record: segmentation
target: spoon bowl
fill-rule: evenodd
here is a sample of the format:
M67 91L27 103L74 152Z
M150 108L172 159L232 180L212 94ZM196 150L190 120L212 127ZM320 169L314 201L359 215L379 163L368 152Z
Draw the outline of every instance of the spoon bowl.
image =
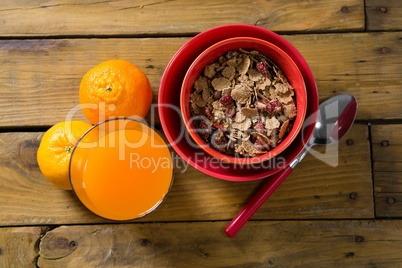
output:
M343 94L334 97L320 104L318 112L317 120L313 134L313 135L309 142L314 143L311 145L327 145L335 143L344 136L345 136L354 122L357 111L357 103L356 99L352 96L347 94Z

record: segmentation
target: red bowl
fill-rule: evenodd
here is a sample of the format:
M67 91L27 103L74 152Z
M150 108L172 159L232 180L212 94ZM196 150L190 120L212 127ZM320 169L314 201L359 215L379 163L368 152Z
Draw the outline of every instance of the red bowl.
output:
M237 24L216 27L199 34L187 42L177 51L168 64L162 77L158 98L158 111L163 130L171 146L183 160L198 170L208 175L221 179L235 181L247 181L265 178L279 172L293 161L301 152L313 134L319 104L317 88L313 75L307 63L298 50L282 37L268 30L254 26ZM200 148L194 148L191 137L186 139L189 135L181 118L180 105L180 93L183 80L188 69L197 56L210 46L222 40L240 36L253 37L268 41L279 47L287 53L297 65L303 76L306 85L308 104L305 122L299 134L291 145L277 157L259 164L238 166L231 164L217 164L218 160L212 157Z
M269 42L260 39L248 37L237 37L221 41L209 47L198 56L191 65L186 74L182 85L181 92L180 104L183 120L188 132L197 144L210 155L220 160L235 164L248 164L257 163L271 159L279 154L291 144L298 134L302 126L305 117L307 104L307 97L306 90L303 78L297 66L289 56L281 49ZM217 59L228 51L241 49L250 50L256 50L270 59L283 71L290 83L294 88L296 100L297 114L291 130L284 140L276 147L267 153L256 157L244 158L230 156L220 153L207 144L199 135L193 124L192 116L190 110L190 96L193 90L194 83L207 65L214 63Z

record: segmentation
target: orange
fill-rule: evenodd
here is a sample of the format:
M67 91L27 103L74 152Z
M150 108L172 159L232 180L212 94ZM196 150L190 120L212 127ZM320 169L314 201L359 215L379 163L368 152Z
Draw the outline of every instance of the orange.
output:
M69 164L73 148L79 139L92 125L82 121L67 121L58 123L51 127L43 136L37 152L37 160L41 171L45 178L61 189L71 190L69 178ZM95 141L97 137L94 136L85 138L88 143L91 140Z
M108 119L122 117L128 117L142 119L146 116L150 107L152 100L152 90L148 79L142 71L130 62L123 60L108 60L94 67L85 74L80 85L79 96L81 107L85 116L91 123L95 124Z

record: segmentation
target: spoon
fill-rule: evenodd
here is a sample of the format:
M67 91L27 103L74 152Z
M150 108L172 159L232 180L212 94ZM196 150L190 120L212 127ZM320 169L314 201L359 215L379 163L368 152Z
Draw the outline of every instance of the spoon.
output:
M335 96L324 102L319 106L317 118L312 136L307 144L299 155L283 170L269 178L265 184L229 224L225 229L225 233L232 238L276 189L293 170L298 163L302 160L313 145L328 145L333 144L345 136L353 124L357 111L357 101L352 95L345 94Z

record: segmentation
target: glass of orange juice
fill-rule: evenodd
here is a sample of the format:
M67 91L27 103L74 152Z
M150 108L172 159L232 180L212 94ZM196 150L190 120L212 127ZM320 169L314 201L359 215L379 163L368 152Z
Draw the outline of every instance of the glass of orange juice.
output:
M82 136L73 150L70 162L70 181L74 192L78 199L93 213L103 218L118 221L128 221L140 218L148 214L154 210L162 203L170 189L173 182L173 161L172 155L164 139L154 130L146 124L132 119L122 118L105 121L95 125Z

